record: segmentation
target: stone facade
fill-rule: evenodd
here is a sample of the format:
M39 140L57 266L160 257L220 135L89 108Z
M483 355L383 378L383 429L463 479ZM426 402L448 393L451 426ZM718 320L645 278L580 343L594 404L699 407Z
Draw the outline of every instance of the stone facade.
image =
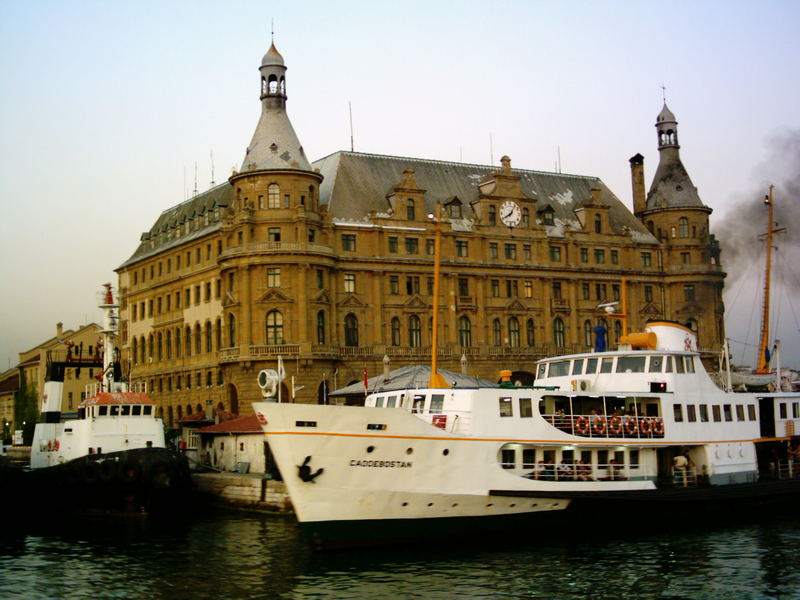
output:
M249 415L251 401L260 397L255 377L262 368L275 368L281 355L286 369L283 397L300 402L324 401L325 392L381 372L385 355L393 368L431 360L435 222L428 216L441 206L442 275L439 298L438 354L440 367L459 372L464 358L470 375L496 381L499 369L512 369L515 379L530 384L536 358L592 348L592 328L600 322L608 326L612 348L621 331L620 320L606 319L598 305L621 301L625 285L629 329L638 330L650 318L680 320L697 330L702 349L717 350L723 340L721 295L724 278L717 245L707 226L711 209L681 192L687 183L677 150L677 123L671 114L658 116L659 168L649 195L644 194L644 163L640 154L631 159L634 214L596 177L515 169L507 156L495 167L340 151L309 164L287 118L285 65L273 45L260 65L262 114L242 166L227 182L163 212L131 257L119 269L124 367L132 378L146 380L168 423L211 403L218 408ZM670 119L671 137L663 131L666 118Z

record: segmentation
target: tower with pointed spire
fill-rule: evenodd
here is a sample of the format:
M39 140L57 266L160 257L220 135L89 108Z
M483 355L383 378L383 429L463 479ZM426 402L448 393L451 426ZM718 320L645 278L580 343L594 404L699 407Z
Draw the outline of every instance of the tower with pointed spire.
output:
M709 346L720 343L723 337L722 318L723 309L721 296L724 274L719 266L720 258L719 244L709 229L709 219L712 209L704 204L681 159L677 119L665 102L656 120L659 162L648 193L644 195L644 159L639 153L630 159L632 178L634 213L661 244L661 261L670 276L665 301L667 312L673 312L695 328L700 321L716 323L715 331L699 332L701 342ZM704 313L709 310L716 312L718 318L710 319Z

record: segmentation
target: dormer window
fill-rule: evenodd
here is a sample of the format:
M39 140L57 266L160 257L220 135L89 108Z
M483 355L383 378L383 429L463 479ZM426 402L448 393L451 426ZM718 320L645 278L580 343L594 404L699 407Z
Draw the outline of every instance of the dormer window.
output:
M602 219L600 215L596 213L594 220L594 227L595 233L601 233L602 231Z
M447 211L450 218L462 218L462 208L461 204L457 202L453 202L447 206Z
M491 225L496 225L496 208L493 204L488 207L488 224Z
M407 220L411 221L415 221L415 201L412 199L408 199L406 209L407 207Z
M554 225L554 212L549 209L542 212L542 220L544 225L548 225L550 226Z

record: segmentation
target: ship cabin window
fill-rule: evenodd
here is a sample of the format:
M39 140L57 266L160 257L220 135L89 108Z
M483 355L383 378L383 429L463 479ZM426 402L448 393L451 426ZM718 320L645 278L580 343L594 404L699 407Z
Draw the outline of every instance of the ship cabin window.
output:
M745 421L744 405L736 405L736 411L737 421Z
M98 406L100 407L96 407L97 411L97 416L107 416L108 414L108 406Z
M519 398L519 410L520 418L532 418L532 402L531 398Z
M383 407L384 399L384 397L380 396L382 397L377 397L375 401L375 407L379 408Z
M513 417L513 410L512 399L509 397L500 397L499 400L499 413L501 417Z
M538 365L537 375L537 379L544 379L546 376L547 367L547 363L542 363Z
M708 422L709 419L708 414L708 408L706 404L702 404L699 406L700 412L700 418L701 422Z
M620 356L617 361L616 373L643 373L645 370L645 364L646 356Z
M394 408L396 405L396 396L388 396L387 398L386 407L389 408Z
M611 373L613 368L613 364L614 358L603 358L601 362L601 366L600 373Z
M430 413L441 413L443 409L444 394L432 394L429 410Z
M536 449L532 448L526 448L522 450L522 468L534 468L536 465Z
M680 404L673 404L674 418L674 422L683 422L684 418L683 417L683 406Z
M143 409L143 414L147 416L151 415L153 407L151 406L144 406Z
M411 413L423 413L426 397L424 394L415 394L413 397L412 409Z
M787 412L787 404L783 402L782 401L779 405L779 418L782 419L787 419L788 415Z
M125 405L121 407L121 415L124 416L129 416L131 412L131 406L127 405Z
M756 421L757 417L756 416L756 409L755 405L750 404L752 405L748 405L748 416L750 421Z
M693 373L695 372L694 363L694 357L690 356L684 356L685 370L686 373Z
M578 375L582 374L584 361L583 359L575 359L572 364L571 375Z
M116 405L113 405L109 407L109 412L110 416L119 416L120 412L120 406Z
M586 362L586 369L585 374L595 374L597 370L598 360L597 358L589 358Z
M713 405L712 407L713 421L716 422L721 422L721 407L718 405Z
M639 450L629 450L629 464L631 468L639 468Z
M664 362L664 356L655 355L650 357L648 368L648 372L653 373L661 373Z
M793 418L796 418L800 417L800 403L794 401L793 406Z
M515 458L515 454L516 454L514 449L501 449L501 465L503 469L511 469L515 468L516 459Z
M675 356L676 373L681 374L685 373L683 357L679 356Z
M696 408L694 404L691 404L687 405L687 421L692 422L696 422L697 420Z
M664 372L667 373L671 373L674 371L673 366L673 357L671 356L665 356L664 359L664 365L665 363Z
M138 405L132 407L132 415L135 416L141 416L142 412L142 406Z
M569 372L569 368L570 362L568 359L563 361L557 361L550 363L549 377L567 376Z
M730 422L733 421L732 409L732 405L728 404L724 404L723 407L723 411L725 419L726 422Z

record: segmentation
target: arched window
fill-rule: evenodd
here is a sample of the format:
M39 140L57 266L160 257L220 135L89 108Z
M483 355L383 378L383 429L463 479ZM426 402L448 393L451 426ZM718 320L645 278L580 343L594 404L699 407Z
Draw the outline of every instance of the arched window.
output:
M182 419L183 414L183 410L182 406L178 405L177 408L177 418L178 420Z
M165 349L166 357L168 360L172 358L173 351L172 344L172 332L167 330L165 338Z
M280 186L276 183L271 183L268 187L268 208L280 208Z
M151 362L152 361L154 356L154 341L152 333L148 338L148 358Z
M459 318L459 342L462 347L471 347L471 323L468 317L464 316Z
M412 199L408 199L406 207L407 209L407 220L411 221L415 220L415 201Z
M188 416L192 414L193 410L191 405L187 404L186 409L186 415Z
M265 78L261 77L261 92L262 94L266 94L268 89L267 83Z
M146 362L146 344L144 336L140 336L140 345L139 343L140 350L140 357L139 362L143 364Z
M280 81L280 93L285 96L286 91L285 78L281 76Z
M499 319L493 319L493 342L494 346L500 346L502 343L502 328L501 323Z
M185 350L186 356L191 356L192 352L191 337L191 327L187 326L185 329Z
M649 231L651 234L655 234L654 227L654 222L651 220L647 222L647 227Z
M180 358L182 354L181 335L181 331L179 327L175 331L175 352L176 358Z
M589 347L593 347L593 328L590 320L586 320L584 323L584 342L585 346Z
M202 331L201 327L198 322L195 326L195 333L194 331L195 339L195 354L198 354L202 353Z
M401 343L401 331L400 320L396 317L391 318L391 346L399 346Z
M266 345L275 345L283 343L283 316L279 311L273 310L266 314Z
M275 94L278 89L278 83L277 78L274 74L269 76L268 81L268 94Z
M689 228L688 219L685 217L681 217L679 220L679 237L684 238L689 237Z
M213 347L212 343L213 339L212 326L210 322L211 321L207 321L205 325L205 334L206 352L213 352Z
M618 343L623 334L622 329L622 325L620 321L619 320L615 320L614 325L614 329L615 341Z
M163 359L163 337L161 331L157 335L157 353L156 351L157 360L160 361Z
M565 345L565 338L564 323L561 318L556 318L553 322L553 344L558 348L563 348Z
M357 347L359 343L358 336L358 322L357 317L352 313L348 313L345 318L344 323L345 345L349 347Z
M419 317L415 315L410 315L408 322L408 338L409 346L414 347L421 347L421 326Z
M508 321L509 346L513 347L520 347L520 333L519 322L516 317L511 317Z
M168 423L171 427L173 424L173 409L170 405L170 407L168 407Z
M321 309L317 314L317 344L325 344L325 337L326 339L325 330L325 312Z
M139 360L138 351L138 346L137 339L133 338L132 342L131 353L133 360L133 364L138 364Z
M596 213L594 220L594 228L596 233L601 233L602 231L602 219L600 215Z
M236 323L234 315L231 312L228 317L228 321L229 347L236 347Z
M526 324L526 331L527 345L532 348L535 344L535 325L533 319L527 319Z

